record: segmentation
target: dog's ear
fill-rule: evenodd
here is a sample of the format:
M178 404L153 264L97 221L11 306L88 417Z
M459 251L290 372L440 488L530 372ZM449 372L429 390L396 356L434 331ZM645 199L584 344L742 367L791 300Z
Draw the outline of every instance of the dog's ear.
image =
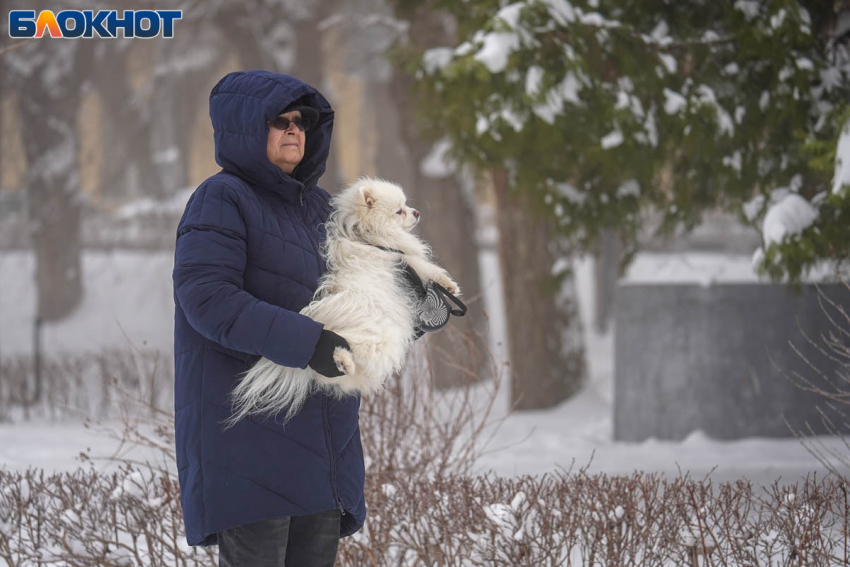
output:
M361 198L368 208L372 208L374 205L376 200L369 189L365 187L361 186L359 191L360 191Z

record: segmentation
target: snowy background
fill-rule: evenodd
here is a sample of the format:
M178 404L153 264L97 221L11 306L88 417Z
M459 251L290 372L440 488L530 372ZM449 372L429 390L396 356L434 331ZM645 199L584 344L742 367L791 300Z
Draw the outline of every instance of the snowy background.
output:
M635 470L658 471L674 476L689 470L696 478L712 472L715 479L724 480L746 477L766 484L778 478L791 482L813 471L825 469L796 439L749 438L736 441L714 441L697 430L681 443L652 440L634 444L613 442L613 329L601 336L591 330L593 258L585 256L574 261L591 379L579 394L551 409L516 412L500 425L475 468L478 473L492 470L501 475L539 474L559 468L581 467L590 463L589 470L614 474L629 473ZM174 255L164 252L88 252L83 255L86 287L85 298L77 311L65 321L43 327L44 347L52 356L64 352L80 353L106 347L159 349L167 363L172 363L173 306L171 276ZM31 466L52 470L71 470L81 465L77 454L90 448L92 455L108 456L119 447L117 442L82 426L82 420L66 419L58 422L42 419L0 424L0 465L21 470ZM696 283L745 282L758 285L749 256L711 253L646 253L638 256L621 283ZM32 255L23 251L0 254L0 344L3 356L30 352L34 306ZM504 319L497 256L486 250L480 255L486 304L492 326L491 347L495 356L504 363ZM507 388L501 388L494 418L504 415L508 409ZM819 440L840 451L840 440L825 438ZM144 457L145 451L136 449L127 454ZM104 426L118 426L118 421L105 421ZM115 465L99 464L102 469Z
M392 43L418 24L397 19L391 3L366 0L355 2L246 3L245 13L216 1L187 13L173 42L98 41L90 53L88 42L42 43L47 56L26 45L0 58L2 137L0 141L0 363L32 356L39 286L34 241L37 228L50 227L49 210L58 224L67 205L84 203L83 221L71 227L82 235L66 256L80 255L82 299L68 316L41 327L41 355L55 359L68 355L94 358L108 349L157 352L171 375L174 307L171 280L175 223L195 186L216 171L207 102L209 90L227 71L262 67L290 73L321 87L336 108L334 160L321 183L330 190L363 174L382 176L418 191L420 200L446 216L462 207L462 199L443 201L465 185L447 158L450 142L418 140L407 128L414 121L406 84L382 55ZM575 268L575 295L588 373L579 393L549 409L517 411L502 423L475 469L508 476L588 465L590 470L618 474L639 470L729 479L746 477L765 484L779 478L790 482L825 467L794 438L717 441L695 428L683 441L616 442L613 436L616 320L598 321L601 263L614 264L613 256L586 255L556 259ZM711 217L688 236L669 242L647 239L618 284L762 285L753 268L763 257L763 249L802 232L818 219L818 201L801 197L801 178L793 175L786 184L754 197L744 208L751 219L760 219L757 232L725 217ZM13 469L71 470L79 466L78 453L111 454L119 444L83 426L81 418L50 419L11 407L0 423L0 465ZM492 195L473 203L477 219L460 218L478 227L477 264L492 353L500 364L508 364L506 298L497 245L499 238ZM474 57L492 74L502 73L521 44L516 33L478 33L481 44ZM548 124L580 97L580 78L570 71L533 111ZM834 177L827 191L837 195L850 180L850 132L845 130L838 143ZM439 70L460 52L473 53L469 42L457 46L428 49L424 63L429 72ZM500 121L508 120L517 134L524 126L506 105L499 114L476 119L476 137L495 132ZM680 94L667 90L664 113L683 113L689 102ZM525 76L525 95L538 94L544 71L538 67ZM615 151L625 143L623 133L615 129L601 139L600 149ZM547 1L558 21L575 19L569 2ZM499 13L506 24L517 24L520 4L511 4ZM628 181L614 190L620 198L639 195L642 188ZM63 258L64 225L46 237ZM721 130L737 127L712 96ZM663 19L651 35L659 44L673 40ZM561 195L582 202L589 196L562 182ZM580 20L594 27L606 23L599 14L579 11ZM496 418L508 412L509 387L501 388ZM667 56L658 71L676 75L676 61ZM818 440L838 452L846 451L840 440L826 437ZM169 407L170 383L161 380L159 398ZM724 156L722 163L740 171L742 156ZM448 37L451 24L421 20ZM819 281L832 271L826 264L805 281ZM737 11L759 11L756 2L735 2ZM48 197L70 194L74 198L48 203ZM620 91L617 106L634 104ZM12 379L0 375L0 395ZM444 36L429 39L429 44L451 43ZM802 72L808 66L801 58L795 68ZM31 188L63 189L39 194ZM259 20L259 29L239 27ZM23 135L44 131L35 141ZM476 201L464 187L463 200ZM735 110L735 121L740 127L743 115ZM778 30L785 15L771 24Z

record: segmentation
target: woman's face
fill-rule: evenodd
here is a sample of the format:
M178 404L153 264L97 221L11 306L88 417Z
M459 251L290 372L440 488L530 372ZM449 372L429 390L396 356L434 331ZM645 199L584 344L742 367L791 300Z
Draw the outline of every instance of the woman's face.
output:
M291 121L287 130L281 130L269 125L267 148L267 156L270 161L282 169L284 173L291 174L304 157L306 135ZM278 115L291 120L301 115L300 111L296 110Z

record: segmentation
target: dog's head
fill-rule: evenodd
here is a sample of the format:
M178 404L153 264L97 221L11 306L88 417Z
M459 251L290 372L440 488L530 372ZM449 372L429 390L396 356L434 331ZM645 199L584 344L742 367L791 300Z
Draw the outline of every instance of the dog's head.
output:
M362 233L387 237L398 231L409 232L421 219L418 211L406 205L406 197L401 187L391 182L367 177L362 177L341 192L335 199L336 212L343 224L349 227L357 227Z

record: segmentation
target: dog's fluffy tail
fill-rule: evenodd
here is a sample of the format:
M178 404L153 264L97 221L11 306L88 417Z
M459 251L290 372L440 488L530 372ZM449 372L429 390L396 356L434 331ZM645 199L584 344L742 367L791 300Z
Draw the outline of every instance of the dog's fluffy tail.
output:
M253 367L243 374L244 376L231 392L230 399L234 412L225 422L227 430L249 414L274 415L286 408L285 423L300 411L303 404L317 386L312 374L312 370L282 366L262 357Z

